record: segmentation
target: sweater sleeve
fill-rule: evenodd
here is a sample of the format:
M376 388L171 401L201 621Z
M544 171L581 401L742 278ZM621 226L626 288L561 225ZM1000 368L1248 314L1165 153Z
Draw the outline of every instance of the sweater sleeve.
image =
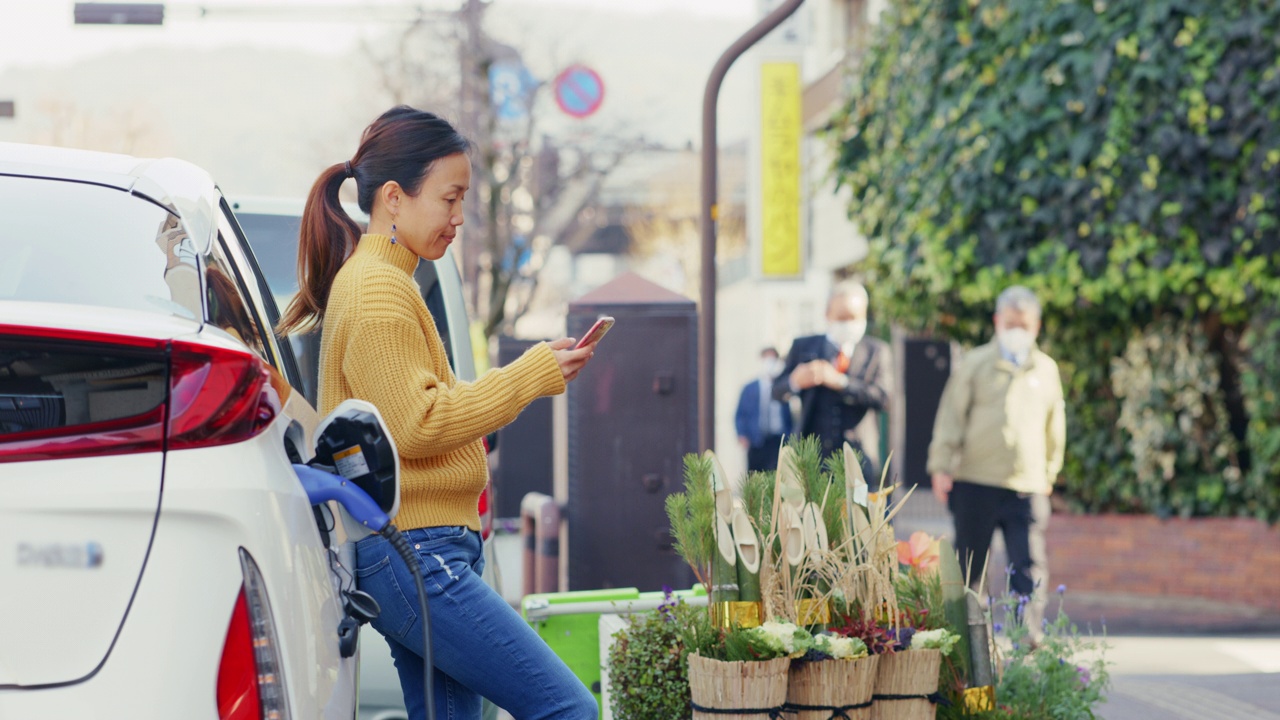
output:
M953 476L962 452L971 398L970 363L962 363L958 371L951 376L946 383L935 419L932 440L928 449L927 470L930 474L941 473Z
M381 411L403 458L423 458L449 453L510 423L533 399L564 392L565 380L551 348L544 343L537 344L508 366L490 370L473 383L459 382L450 388L435 374L427 343L422 340L422 332L416 317L392 310L367 314L353 330L343 354L343 372L355 397L372 402Z

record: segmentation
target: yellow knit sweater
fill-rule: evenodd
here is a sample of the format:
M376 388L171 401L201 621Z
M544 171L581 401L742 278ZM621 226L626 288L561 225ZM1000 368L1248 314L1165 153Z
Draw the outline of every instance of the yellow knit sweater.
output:
M401 529L461 525L480 530L477 502L489 475L481 437L511 422L526 405L539 397L564 392L566 382L550 347L537 344L511 365L490 371L473 383L457 381L451 369L439 334L412 275L420 258L385 235L365 235L336 276L327 302L321 346L319 397L322 417L347 398L360 398L377 406L397 446L400 459L401 505L394 521Z

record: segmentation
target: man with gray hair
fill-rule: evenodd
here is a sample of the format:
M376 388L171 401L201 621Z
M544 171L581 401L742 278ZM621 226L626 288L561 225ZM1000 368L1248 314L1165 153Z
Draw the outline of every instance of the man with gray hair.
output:
M826 316L828 329L824 334L797 338L792 345L782 372L774 385L774 397L781 401L797 395L802 403L797 434L815 436L820 440L824 456L839 452L847 441L863 458L863 470L873 484L879 473L880 453L880 414L888 408L892 387L893 366L888 345L877 338L866 336L869 300L866 289L858 282L846 281L835 285L829 296Z
M937 413L928 458L934 495L948 506L954 518L957 551L963 569L971 568L971 584L976 590L995 529L1000 527L1008 555L1011 589L1023 596L1032 596L1023 616L1035 642L1039 639L1046 596L1047 568L1046 530L1050 513L1049 494L1064 461L1065 423L1062 383L1056 362L1036 347L1035 340L1040 327L1041 307L1034 293L1022 286L1008 287L997 299L994 340L967 353L946 384Z

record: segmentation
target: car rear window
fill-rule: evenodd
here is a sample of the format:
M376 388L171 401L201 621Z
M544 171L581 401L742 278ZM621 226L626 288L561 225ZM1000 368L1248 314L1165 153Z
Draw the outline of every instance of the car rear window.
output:
M121 190L77 182L0 175L0 264L0 300L64 303L155 312L195 320L201 316L200 285L195 246L174 215L154 203Z
M168 387L165 356L162 352L107 346L95 343L0 335L0 444L17 436L31 435L78 426L94 426L104 430L103 423L147 415L156 411L165 399Z

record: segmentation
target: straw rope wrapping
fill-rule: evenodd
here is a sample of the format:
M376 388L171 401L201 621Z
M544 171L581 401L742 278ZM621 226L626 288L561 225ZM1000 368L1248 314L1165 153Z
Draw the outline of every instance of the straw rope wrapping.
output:
M832 659L808 662L793 662L790 669L786 709L797 714L796 720L868 720L871 716L872 696L877 676L879 656L873 655L851 660Z
M788 672L791 661L788 657L765 661L739 662L724 662L692 654L689 657L689 681L694 720L716 717L731 720L752 720L764 716L775 718L780 716L786 699Z
M930 697L938 691L939 673L942 656L940 650L916 649L883 655L878 669L875 688L875 715L878 720L932 720L935 715L934 700Z

